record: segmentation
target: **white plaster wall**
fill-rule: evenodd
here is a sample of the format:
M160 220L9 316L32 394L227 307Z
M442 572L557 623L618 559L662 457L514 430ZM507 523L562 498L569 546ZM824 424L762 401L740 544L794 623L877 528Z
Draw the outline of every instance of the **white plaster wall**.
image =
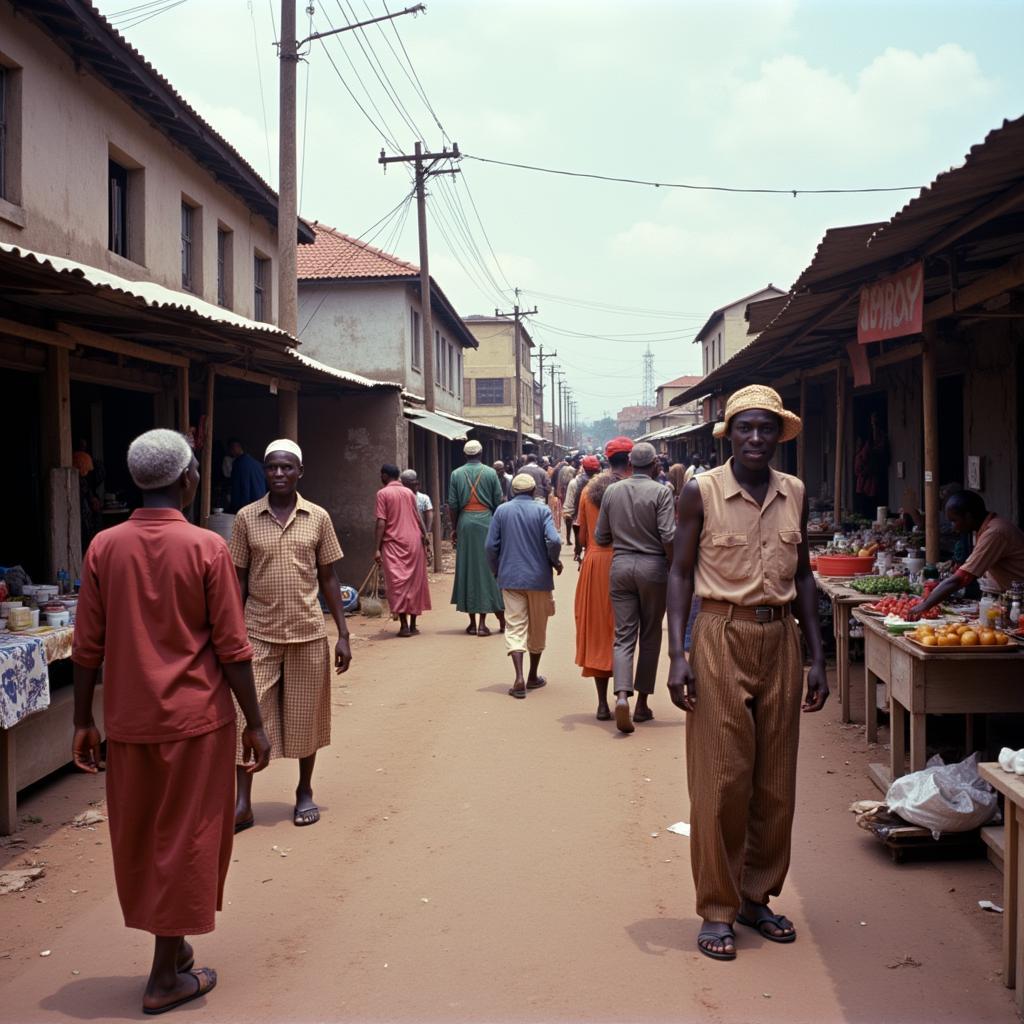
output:
M253 249L273 258L270 280L273 319L277 314L276 275L276 230L237 198L103 84L89 74L76 71L69 56L24 18L14 15L9 1L0 0L0 56L21 67L21 198L24 227L0 216L0 241L72 259L133 280L147 280L181 290L180 209L183 193L202 208L202 279L194 293L216 304L216 232L218 220L234 232L234 276L232 309L242 315L253 316ZM145 244L141 262L125 259L108 250L108 162L111 145L124 152L145 169Z

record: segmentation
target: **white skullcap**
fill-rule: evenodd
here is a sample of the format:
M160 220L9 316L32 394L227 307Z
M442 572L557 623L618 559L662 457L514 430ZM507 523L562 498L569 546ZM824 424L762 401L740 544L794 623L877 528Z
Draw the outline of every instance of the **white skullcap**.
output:
M536 490L537 482L532 475L525 473L520 473L515 476L511 482L511 491L515 494L528 493Z
M294 441L285 438L272 441L265 449L264 460L273 452L285 452L294 455L302 465L302 453L301 449Z
M170 429L153 429L142 434L130 444L127 455L127 465L133 481L140 490L146 491L162 489L174 483L189 466L193 457L193 450L184 435Z
M464 454L469 457L481 454L483 450L482 444L478 440L472 439L467 441L464 447Z

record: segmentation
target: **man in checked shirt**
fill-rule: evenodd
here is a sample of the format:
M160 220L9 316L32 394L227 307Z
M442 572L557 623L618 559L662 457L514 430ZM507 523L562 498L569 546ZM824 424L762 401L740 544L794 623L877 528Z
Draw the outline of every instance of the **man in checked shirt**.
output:
M238 511L229 547L241 587L247 631L254 650L253 668L260 707L273 758L286 757L299 759L299 776L293 820L296 827L318 823L321 813L313 800L312 779L317 750L330 743L330 648L317 591L321 591L339 634L333 655L336 672L346 672L351 662L349 635L334 566L343 554L327 511L299 496L297 485L302 476L302 452L295 442L283 438L268 445L263 459L269 494ZM235 833L251 828L255 821L251 800L252 775L244 770L239 746Z

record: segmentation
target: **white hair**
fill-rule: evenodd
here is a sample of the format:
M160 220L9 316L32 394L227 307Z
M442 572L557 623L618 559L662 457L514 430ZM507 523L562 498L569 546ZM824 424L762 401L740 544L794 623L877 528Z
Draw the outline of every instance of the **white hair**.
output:
M174 483L189 466L193 458L192 448L183 434L168 429L153 429L142 434L130 444L127 455L127 465L133 481L140 490L147 491L162 489Z
M403 483L409 483L418 482L418 476L415 470L410 468L402 471L400 475L400 478Z

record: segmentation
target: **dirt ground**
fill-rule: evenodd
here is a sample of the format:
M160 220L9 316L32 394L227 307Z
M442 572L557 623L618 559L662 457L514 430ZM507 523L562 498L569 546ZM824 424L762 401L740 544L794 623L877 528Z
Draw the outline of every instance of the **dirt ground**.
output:
M511 678L501 636L465 637L463 620L448 604L450 577L433 581L434 604L419 638L396 639L391 621L353 618L354 667L334 686L334 744L320 755L316 793L324 812L320 825L299 831L290 822L296 764L275 763L255 781L257 826L237 838L226 903L215 933L196 940L197 962L217 968L221 982L212 994L175 1014L192 1022L447 1021L1008 1022L1017 1020L999 972L1001 917L979 910L979 899L1001 900L1001 876L985 861L895 865L847 811L852 800L876 796L864 768L885 753L866 750L862 729L840 725L836 703L804 722L792 873L777 907L794 919L800 935L795 946L774 945L741 928L736 963L715 963L697 954L688 839L666 832L666 825L689 818L684 775L685 726L661 682L652 705L658 718L625 738L594 718L593 688L574 669L573 590L577 575L570 563L557 588L557 607L542 668L551 685L518 702L505 695ZM107 827L71 828L71 818L103 800L103 780L69 773L38 787L22 802L24 844L0 847L0 865L44 864L46 876L22 894L0 896L0 1017L5 1021L137 1020L152 940L124 928L114 892Z

